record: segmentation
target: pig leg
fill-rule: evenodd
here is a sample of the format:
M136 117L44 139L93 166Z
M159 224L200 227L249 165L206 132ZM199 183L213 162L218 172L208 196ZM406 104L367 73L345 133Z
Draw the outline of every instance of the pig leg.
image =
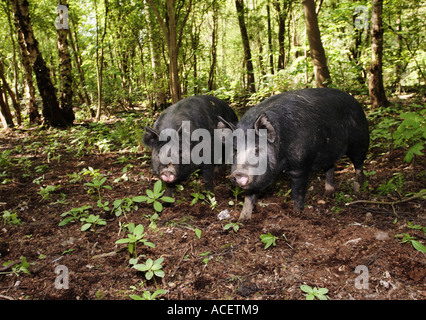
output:
M203 167L202 174L204 182L205 188L208 191L214 192L213 182L214 172L214 166L212 165L207 166Z
M326 171L325 178L326 176L325 189L325 196L328 197L332 197L335 191L334 182L334 172L335 168L333 167Z
M294 204L293 208L294 212L299 212L303 211L304 207L304 199L305 197L309 174L308 175L305 171L303 174L297 175L290 175L291 177L291 182L292 196Z
M356 179L354 183L354 191L357 193L359 193L362 186L364 182L365 178L364 174L363 173L362 166L359 168L355 168L356 174Z
M165 196L169 197L173 197L174 187L175 186L168 185L166 184L164 195Z
M252 212L254 208L255 203L257 199L257 194L253 194L246 194L245 199L244 205L239 217L239 221L250 220L252 215Z

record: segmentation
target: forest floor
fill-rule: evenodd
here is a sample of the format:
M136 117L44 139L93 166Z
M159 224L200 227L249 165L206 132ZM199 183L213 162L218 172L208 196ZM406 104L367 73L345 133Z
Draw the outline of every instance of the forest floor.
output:
M404 243L395 234L407 234L425 244L425 232L412 226L426 227L425 201L420 198L394 204L361 203L347 204L361 199L375 201L400 201L425 188L425 157L418 157L409 165L403 161L404 151L370 153L365 165L369 185L358 194L352 192L353 168L346 158L338 162L336 172L336 197L324 198L324 176L313 173L306 199L306 210L302 213L293 213L288 180L284 175L262 193L251 221L239 226L238 230L224 230L224 226L237 220L244 195L239 194L235 205L234 188L223 174L215 182L215 204L205 199L190 205L202 181L197 178L187 182L175 196L175 203L165 206L157 219L153 218L153 204L137 203L138 207L118 216L97 206L98 192L90 194L90 183L98 173L107 178L100 193L103 203L109 201L109 210L115 200L144 195L147 189L152 190L156 179L151 173L148 151L140 147L137 151L87 152L75 149L66 131L29 129L0 133L1 158L0 203L0 298L45 300L50 299L106 300L125 299L161 288L166 293L158 297L165 299L260 299L265 300L288 299L305 300L301 285L328 289L328 299L426 299L426 256L408 242ZM128 237L125 225L131 222L144 225L144 239L155 244L155 248L139 243L136 248L140 264L149 259L165 258L161 265L165 276L146 280L145 273L132 268L129 263L131 256L125 244L116 244L117 240ZM100 216L106 223L84 231L79 221L58 226L65 218L61 214L85 205L91 206L86 213ZM266 249L259 236L268 233L275 237L275 244ZM382 195L377 192L389 184L395 183L400 191ZM55 270L60 265L68 270L68 289L61 289L66 273ZM229 209L231 219L219 221L218 212ZM83 173L82 169L93 167L92 175ZM5 211L15 215L15 220L4 215ZM50 192L47 186L55 186Z

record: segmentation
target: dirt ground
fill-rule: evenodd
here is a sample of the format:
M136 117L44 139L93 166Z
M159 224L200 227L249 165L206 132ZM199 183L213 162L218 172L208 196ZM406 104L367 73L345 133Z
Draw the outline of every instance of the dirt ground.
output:
M130 295L142 295L144 291L154 292L158 288L166 290L161 299L238 299L268 300L287 299L304 300L306 294L299 288L303 284L319 288L328 288L328 299L426 299L426 256L408 243L403 243L394 235L407 233L425 244L426 237L422 231L409 228L407 224L426 226L425 201L420 199L394 204L360 203L344 204L362 199L374 201L397 201L405 198L405 194L419 192L425 185L425 158L418 158L411 166L403 162L404 154L398 150L391 154L369 155L365 170L376 173L368 176L369 186L359 194L352 192L353 168L346 159L339 161L336 172L336 198L324 198L324 177L320 174L313 174L306 198L307 209L302 213L292 213L292 200L288 194L289 182L285 175L262 193L251 221L240 226L238 232L223 227L237 219L242 206L228 203L235 200L230 183L223 174L215 182L216 207L212 209L209 203L200 201L191 206L192 195L202 180L184 184L184 189L176 193L176 202L164 208L153 226L149 218L154 212L152 204L138 203L138 209L118 217L97 207L93 194L88 194L90 175L83 175L79 181L72 181L71 174L92 166L105 176L112 190L101 189L102 200L112 204L114 200L141 195L153 187L156 178L151 175L149 158L145 160L143 148L136 153L111 152L86 154L77 157L69 152L56 151L62 156L47 160L47 155L40 152L25 153L25 148L38 139L43 143L42 136L29 139L30 133L24 130L4 132L0 136L1 152L22 145L22 153L12 152L13 166L6 167L8 182L0 186L0 215L6 210L16 213L22 224L17 226L0 219L0 299L63 300L95 300L130 299ZM155 244L155 249L138 243L139 263L162 257L164 276L146 281L144 272L133 269L129 264L130 255L125 244L116 244L116 240L127 237L122 226L131 222L145 226L145 239ZM93 230L81 231L80 221L57 226L63 220L62 213L84 205L92 206L89 212L105 219L106 224L97 226ZM399 172L404 175L403 195L378 196L376 189ZM27 259L29 274L4 265L9 261L20 263L22 256ZM266 249L259 236L269 233L277 237L275 245ZM39 193L40 187L61 185L44 201ZM56 266L65 266L68 271L68 289L60 288L65 273L55 273ZM229 220L218 220L218 213L227 208L232 216ZM24 153L30 163L26 166L18 161ZM126 179L114 180L123 176L123 168L127 165ZM127 162L117 161L124 156L128 157ZM236 202L244 201L241 193ZM38 174L36 168L46 165Z

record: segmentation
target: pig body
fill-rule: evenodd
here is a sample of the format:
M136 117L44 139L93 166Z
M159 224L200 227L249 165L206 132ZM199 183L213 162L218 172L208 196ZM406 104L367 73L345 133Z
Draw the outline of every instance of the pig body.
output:
M198 129L206 129L212 137L213 131L217 126L219 116L227 121L235 124L238 120L236 114L226 103L219 99L212 96L204 96L202 95L185 98L167 108L159 117L152 128L146 127L146 131L144 137L144 144L152 149L152 156L151 161L153 173L159 176L160 179L166 183L166 194L170 196L175 185L188 179L191 174L198 169L201 169L206 189L213 191L213 184L214 164L213 160L206 163L200 163L196 164L192 161L185 163L182 159L182 153L189 150L182 150L182 136L191 138L191 133ZM177 162L173 163L169 161L165 162L160 153L161 148L168 142L160 140L160 135L163 130L174 130L178 133L179 141L179 158ZM191 150L197 142L191 141L186 141L183 143L188 143ZM183 124L189 125L185 128ZM184 131L189 129L189 133Z
M334 191L334 184L333 179L335 162L344 155L348 156L354 165L358 184L361 185L363 180L362 168L369 145L369 133L367 120L360 104L350 95L337 89L325 88L315 88L292 91L272 96L251 109L242 117L236 127L221 120L219 127L225 124L232 129L254 130L267 129L267 164L266 173L259 175L251 175L247 173L251 165L247 163L233 163L230 178L233 183L246 191L246 198L240 217L240 221L250 219L258 192L270 184L277 177L284 171L290 176L293 202L295 211L303 211L306 189L310 172L324 170L326 174L326 194L331 195Z

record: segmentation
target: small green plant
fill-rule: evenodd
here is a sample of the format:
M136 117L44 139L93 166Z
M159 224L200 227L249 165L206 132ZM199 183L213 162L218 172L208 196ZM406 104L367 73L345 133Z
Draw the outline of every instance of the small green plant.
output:
M404 178L402 174L400 173L396 173L389 181L380 185L377 189L379 195L385 195L395 193L393 192L401 193L403 188L404 182Z
M280 239L277 237L268 232L268 234L264 234L260 235L260 238L261 240L265 245L264 249L266 249L270 247L271 245L276 246L276 240Z
M108 179L101 174L99 175L94 177L91 182L85 183L85 186L87 186L90 188L88 192L91 193L97 193L98 195L98 200L100 200L102 199L101 194L101 189L113 190L112 189L112 187L108 185L104 185L104 184L106 181Z
M399 234L395 235L395 238L402 238L401 241L401 243L411 243L411 244L414 248L415 249L421 252L426 253L426 247L413 236L412 236L407 233L403 233L405 234Z
M149 280L154 279L155 284L158 289L157 283L154 276L158 277L163 278L165 274L163 270L161 269L163 268L162 264L164 260L163 256L162 258L159 258L154 261L151 259L147 259L145 263L146 264L134 264L132 268L133 268L139 271L145 272L145 276L146 280Z
M223 230L227 230L232 229L234 233L237 233L239 229L243 224L239 222L231 222L227 224L223 227Z
M130 213L131 211L139 209L138 208L137 202L138 203L148 200L143 196L136 196L131 198L127 197L120 199L118 199L113 202L113 206L112 211L117 217L121 215L122 214L126 215L126 213Z
M116 241L115 243L118 244L128 244L128 250L130 254L134 254L135 259L137 256L137 244L140 243L152 248L155 248L155 245L144 238L145 237L144 226L140 224L136 226L135 227L134 223L129 223L127 227L129 233L127 234L127 238L123 238Z
M61 214L60 216L63 217L67 217L59 223L59 226L63 226L73 221L79 221L83 218L89 217L88 216L88 210L92 208L92 206L88 205L84 205L84 206L77 208L73 208L70 210Z
M149 204L153 204L153 207L155 211L160 212L163 210L163 206L161 202L160 201L169 203L173 203L175 201L173 197L163 196L163 195L165 191L163 187L162 182L161 180L157 180L154 186L153 190L147 189L146 192L146 196L140 196L136 199L141 202L145 202Z
M319 289L316 287L313 288L307 285L301 285L300 288L303 292L307 293L306 298L306 300L313 300L316 298L320 300L328 300L328 296L326 294L328 293L328 289L324 288L319 288Z
M404 147L408 149L404 159L405 162L410 163L413 159L415 155L420 156L425 155L422 151L424 148L426 136L426 122L425 118L426 114L426 110L423 106L419 105L413 105L421 110L417 112L411 112L401 113L400 116L403 120L404 119L397 129L393 134L393 137L395 141L395 147Z
M88 217L84 217L79 220L82 222L86 222L82 225L81 230L81 231L85 231L89 229L89 228L93 231L95 226L100 225L98 226L106 225L106 220L99 217L101 216L97 215L90 214Z
M166 293L163 289L159 289L152 293L151 295L151 292L146 290L144 292L143 290L142 296L136 295L134 294L129 296L131 299L136 300L156 300L157 296Z
M11 212L7 210L6 209L3 213L2 217L3 223L4 225L8 224L15 225L22 225L21 220L20 220L15 212Z
M11 266L11 271L0 272L0 274L10 274L12 273L18 276L19 276L21 272L22 272L29 275L31 274L29 270L30 263L28 263L26 257L22 256L20 258L21 262L15 261L8 261L4 263L3 264L4 269L6 270L8 266ZM36 263L31 263L34 264Z
M212 256L210 256L211 252L212 251L206 251L208 252L201 253L200 256L203 257L204 257L202 261L203 261L204 264L209 264L207 263L211 260L209 259L212 259Z
M40 191L37 193L42 196L42 200L46 201L51 199L51 194L52 193L58 190L61 186L59 185L55 186L51 185L47 185L46 187L40 187Z

